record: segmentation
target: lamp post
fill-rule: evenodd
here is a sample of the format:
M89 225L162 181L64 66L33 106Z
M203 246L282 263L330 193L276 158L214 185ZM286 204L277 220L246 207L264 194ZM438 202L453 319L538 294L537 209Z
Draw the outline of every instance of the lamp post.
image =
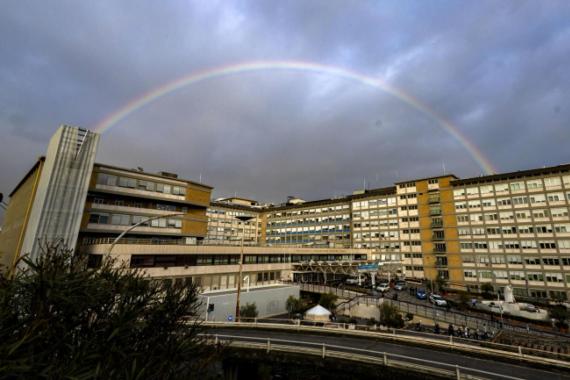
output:
M242 222L242 234L240 256L239 263L238 280L237 289L235 317L236 322L239 322L240 318L240 297L241 293L242 273L243 266L244 248L245 224L246 221L253 219L253 216L242 215L235 217Z

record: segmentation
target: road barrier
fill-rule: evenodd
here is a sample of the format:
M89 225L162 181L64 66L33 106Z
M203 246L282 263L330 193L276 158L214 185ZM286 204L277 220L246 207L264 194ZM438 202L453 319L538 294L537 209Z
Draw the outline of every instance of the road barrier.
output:
M216 345L226 345L230 347L263 350L268 354L275 351L299 354L306 354L328 358L335 358L360 362L367 364L374 364L401 369L457 379L482 379L486 378L518 380L523 378L472 368L402 355L379 351L320 343L292 340L218 334L212 335L206 335L208 343Z
M519 346L513 346L485 341L468 339L452 336L439 335L400 329L385 329L374 330L351 324L309 322L296 320L270 319L260 321L256 319L244 323L242 317L242 322L202 322L206 327L254 328L276 330L336 334L396 341L404 344L415 345L436 346L440 348L509 359L520 360L537 364L546 364L570 370L570 355Z

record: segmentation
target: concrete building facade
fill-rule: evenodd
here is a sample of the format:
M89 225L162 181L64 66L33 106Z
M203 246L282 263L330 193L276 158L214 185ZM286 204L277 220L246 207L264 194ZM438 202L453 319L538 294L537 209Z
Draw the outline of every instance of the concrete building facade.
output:
M93 163L99 136L78 128L62 127L51 140L46 157L39 159L10 195L10 201L0 239L0 257L5 269L11 267L23 253L38 256L38 243L43 239L62 239L69 245L90 256L94 266L110 250L114 239L123 231L129 231L113 249L112 255L131 267L144 268L152 276L177 280L189 277L208 290L230 289L235 286L241 242L245 245L244 280L263 287L292 277L293 263L343 260L400 262L406 277L431 280L443 279L452 287L479 291L484 283L490 283L499 292L510 284L518 297L568 299L570 290L570 165L565 165L464 179L449 174L400 182L386 188L362 190L342 197L306 202L293 196L283 205L261 205L252 200L235 197L211 201L212 187L165 172L154 173ZM245 222L237 219L244 216L252 218Z

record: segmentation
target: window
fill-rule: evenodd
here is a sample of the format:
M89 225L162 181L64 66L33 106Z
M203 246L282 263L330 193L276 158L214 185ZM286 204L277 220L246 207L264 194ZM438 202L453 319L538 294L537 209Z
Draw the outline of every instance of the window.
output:
M507 257L507 261L509 264L513 264L522 265L522 257L519 255L508 255Z
M495 192L498 193L503 192L507 192L509 188L510 187L506 184L496 184L495 187Z
M560 261L559 258L550 258L544 257L546 258L542 258L542 261L543 265L556 266L560 265Z
M102 224L108 224L109 220L109 214L96 213L92 213L89 217L89 223Z
M552 241L553 242L547 241L542 241L540 242L539 243L539 247L542 249L556 249L556 243Z
M540 180L530 180L532 181L527 181L526 185L529 190L538 189L542 189L543 187L542 181Z
M525 257L524 259L524 263L527 265L540 265L540 258L536 257Z
M129 215L121 214L113 214L111 217L111 224L116 225L130 225L130 217Z
M453 190L454 198L462 198L465 194L465 190L462 188Z
M479 188L477 187L471 187L466 189L466 194L469 196L478 195L479 193Z
M551 177L549 178L545 178L544 181L546 189L553 188L559 188L561 185L561 181L560 177Z
M104 173L99 173L97 179L97 183L103 185L112 186L116 186L117 184L117 177L113 175L111 175Z

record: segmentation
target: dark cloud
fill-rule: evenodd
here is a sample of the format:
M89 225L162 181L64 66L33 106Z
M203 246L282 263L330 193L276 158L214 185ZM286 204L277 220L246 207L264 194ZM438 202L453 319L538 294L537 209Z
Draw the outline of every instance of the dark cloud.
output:
M302 60L343 67L366 75L382 77L454 124L503 172L570 161L567 146L569 134L570 62L570 4L565 1L486 1L378 2L302 1L275 2L29 1L5 1L0 17L0 129L0 192L8 193L45 148L48 140L59 124L66 123L92 128L113 112L147 91L197 70L253 60ZM199 179L216 187L216 195L239 194L266 201L280 201L292 193L310 199L347 194L366 183L370 186L386 186L394 181L441 173L444 167L462 177L479 175L482 170L459 142L441 129L433 119L382 91L329 75L299 72L265 71L211 79L169 94L127 117L103 136L98 160L120 166L175 171L188 178Z

